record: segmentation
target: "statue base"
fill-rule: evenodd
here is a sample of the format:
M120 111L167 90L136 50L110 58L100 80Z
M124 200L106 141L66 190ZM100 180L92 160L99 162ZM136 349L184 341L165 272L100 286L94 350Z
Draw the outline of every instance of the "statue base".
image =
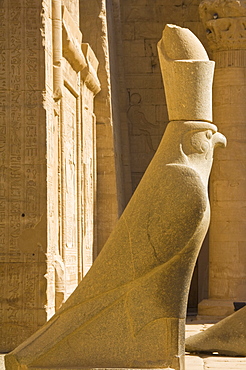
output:
M233 301L227 300L206 299L205 299L198 304L198 318L212 318L212 317L221 319L230 315L234 312L234 310Z

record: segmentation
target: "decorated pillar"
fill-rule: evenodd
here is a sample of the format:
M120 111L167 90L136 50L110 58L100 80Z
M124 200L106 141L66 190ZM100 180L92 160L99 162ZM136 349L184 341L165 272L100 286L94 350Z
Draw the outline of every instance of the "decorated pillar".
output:
M77 286L92 264L95 239L96 169L94 96L100 91L100 85L97 75L98 62L89 45L82 43L82 34L79 28L79 12L78 1L44 0L5 0L0 2L1 21L0 66L0 260L0 352L9 352L40 328L57 310Z
M212 172L210 184L210 197L212 214L209 238L209 298L199 303L199 315L225 316L234 311L233 302L238 301L246 301L246 100L246 0L203 0L200 5L200 15L206 30L209 46L216 64L214 81L213 102L214 122L228 139L228 147L226 151L216 151L216 161Z

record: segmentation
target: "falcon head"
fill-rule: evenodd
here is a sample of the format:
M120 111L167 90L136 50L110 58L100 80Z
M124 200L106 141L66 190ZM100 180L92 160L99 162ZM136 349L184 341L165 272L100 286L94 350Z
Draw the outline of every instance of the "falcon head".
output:
M186 158L186 162L188 162L190 167L194 169L199 173L202 178L208 179L210 171L212 166L214 149L219 146L221 147L225 147L227 142L225 136L218 132L216 126L210 123L206 122L186 122L188 131L186 129L181 139L181 147L180 147L182 155Z
M163 137L164 145L160 145L157 155L162 155L163 161L166 164L177 164L184 165L193 169L198 173L205 185L207 184L212 165L214 149L219 146L224 147L226 146L226 137L217 131L217 127L211 123L203 121L170 121Z

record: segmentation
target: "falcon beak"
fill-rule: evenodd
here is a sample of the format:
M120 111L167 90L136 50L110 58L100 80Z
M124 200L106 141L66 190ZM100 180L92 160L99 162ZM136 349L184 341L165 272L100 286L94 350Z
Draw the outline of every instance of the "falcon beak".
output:
M222 134L218 132L214 134L213 137L212 141L213 141L214 148L219 147L217 146L225 148L227 144L227 140L225 136Z

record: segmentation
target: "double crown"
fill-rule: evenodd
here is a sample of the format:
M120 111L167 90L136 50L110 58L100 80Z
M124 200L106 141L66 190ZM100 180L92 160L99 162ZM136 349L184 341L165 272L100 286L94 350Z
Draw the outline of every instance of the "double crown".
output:
M212 122L212 86L215 62L209 60L208 56L203 46L196 36L188 29L179 27L174 25L166 25L161 39L158 44L158 50L166 96L166 100L168 109L169 121L203 121Z

